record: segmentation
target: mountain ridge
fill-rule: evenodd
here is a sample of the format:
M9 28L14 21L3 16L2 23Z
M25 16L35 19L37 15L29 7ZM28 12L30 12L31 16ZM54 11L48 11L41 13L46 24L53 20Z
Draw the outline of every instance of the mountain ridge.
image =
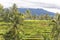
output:
M18 8L18 9L21 13L25 13L26 10L30 10L30 11L32 15L37 14L37 15L46 14L46 13L52 16L56 15L54 14L56 13L50 12L48 11L41 8L41 9L36 8L38 9L30 8Z

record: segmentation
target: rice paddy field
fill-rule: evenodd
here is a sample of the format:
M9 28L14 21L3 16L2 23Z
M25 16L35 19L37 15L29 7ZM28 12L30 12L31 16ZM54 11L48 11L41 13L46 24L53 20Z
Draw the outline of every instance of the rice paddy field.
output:
M23 25L19 25L21 26L18 25L18 30L20 35L20 38L24 40L45 40L43 39L47 37L47 40L50 40L51 38L51 31L53 26L51 24L51 26L48 24L52 22L49 20L24 20ZM0 40L4 40L3 37L3 36L7 31L8 33L8 31L12 26L12 24L10 23L0 22ZM9 25L8 26L8 24L9 24Z

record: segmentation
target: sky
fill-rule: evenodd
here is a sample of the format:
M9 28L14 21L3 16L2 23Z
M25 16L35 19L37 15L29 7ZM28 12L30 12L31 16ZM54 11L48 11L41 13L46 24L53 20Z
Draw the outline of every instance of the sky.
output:
M58 12L60 13L60 1L58 0L0 0L0 2L4 7L5 8L11 7L14 3L16 3L18 8L40 8L44 9L48 11L55 12L55 13Z

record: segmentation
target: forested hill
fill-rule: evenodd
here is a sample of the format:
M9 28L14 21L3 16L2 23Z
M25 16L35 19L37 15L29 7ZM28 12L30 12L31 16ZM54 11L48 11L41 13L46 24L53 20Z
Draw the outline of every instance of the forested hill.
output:
M18 8L18 10L22 13L24 13L27 9L31 11L32 15L37 14L37 15L44 14L48 13L49 15L54 16L55 13L51 12L48 11L43 9L39 9L29 8Z

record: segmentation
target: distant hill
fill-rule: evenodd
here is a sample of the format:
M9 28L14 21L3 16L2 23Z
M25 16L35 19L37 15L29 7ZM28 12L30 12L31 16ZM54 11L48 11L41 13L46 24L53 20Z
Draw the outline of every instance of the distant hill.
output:
M37 14L37 15L44 14L48 13L49 15L54 16L55 13L51 12L48 11L43 9L39 9L27 8L18 8L18 10L22 13L26 13L24 12L28 9L31 11L32 15Z

